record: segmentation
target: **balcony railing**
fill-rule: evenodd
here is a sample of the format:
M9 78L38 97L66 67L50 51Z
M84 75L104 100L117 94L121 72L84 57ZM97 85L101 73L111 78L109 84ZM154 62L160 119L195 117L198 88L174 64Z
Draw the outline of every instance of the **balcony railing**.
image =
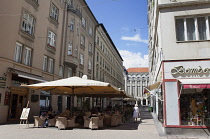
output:
M68 5L67 10L72 12L76 14L79 18L82 18L82 15L80 11L71 5Z

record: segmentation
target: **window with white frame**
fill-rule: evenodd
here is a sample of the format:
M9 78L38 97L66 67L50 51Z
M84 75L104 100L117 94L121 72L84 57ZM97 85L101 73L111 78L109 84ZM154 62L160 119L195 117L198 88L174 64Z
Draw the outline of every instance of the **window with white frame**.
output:
M68 55L72 55L72 43L69 43L68 48Z
M19 43L16 43L15 53L14 57L14 61L19 62L20 63L22 59L22 49L23 45Z
M92 64L92 63L89 59L88 64L88 70L91 70Z
M89 30L89 35L92 36L92 27L90 27Z
M89 45L88 49L89 53L92 53L92 44L90 42Z
M59 10L53 3L52 5L50 14L50 18L51 17L57 21L58 21L58 18Z
M82 54L80 54L80 64L83 65L84 65L84 55Z
M194 16L192 17L176 18L176 35L177 41L183 41L200 40L208 40L210 39L209 32L210 16Z
M86 26L86 22L84 17L82 17L82 26L85 27Z
M28 13L26 11L23 16L22 25L22 29L21 27L22 31L26 32L31 35L34 35L35 21L34 17Z
M50 58L49 59L49 67L48 71L49 73L53 73L54 69L54 59Z
M31 65L31 49L27 47L26 46L25 57L25 65L31 66L29 65Z
M85 43L85 38L82 34L81 37L81 45L83 45L84 47Z
M72 68L68 68L68 77L72 77L73 76L72 72Z
M56 37L55 33L51 32L53 31L48 31L48 44L51 46L55 47L56 41Z
M47 72L45 71L47 71L47 65L48 61L47 60L47 56L44 56L43 63L43 71Z
M71 20L70 22L70 26L68 27L70 27L70 31L74 31L74 20Z

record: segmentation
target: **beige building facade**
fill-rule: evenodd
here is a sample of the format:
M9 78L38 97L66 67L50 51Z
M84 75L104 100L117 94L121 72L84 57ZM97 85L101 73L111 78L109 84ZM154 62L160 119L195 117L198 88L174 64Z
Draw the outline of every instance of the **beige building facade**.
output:
M108 82L115 86L124 90L124 74L123 76L124 69L123 64L123 60L116 47L109 35L103 24L99 24L96 28L94 53L95 54L94 65L94 80L102 81L104 82ZM101 99L101 102L98 102L101 104L102 102L103 106L109 105L110 99Z
M95 30L98 23L96 19L84 0L52 0L48 1L30 0L23 0L21 3L17 1L2 1L0 7L3 11L0 22L1 34L0 32L1 41L0 45L1 49L0 54L0 62L1 66L0 71L0 123L5 123L8 121L19 120L23 108L27 106L30 108L29 120L32 119L34 115L39 115L41 111L45 111L52 107L53 111L57 111L61 112L70 107L71 96L63 96L51 95L47 92L36 90L28 89L20 87L21 84L31 84L49 81L75 76L87 75L89 79L94 79L95 41ZM104 81L110 82L119 87L122 85L121 80L122 60L116 48L111 48L113 58L116 57L115 63L119 64L112 69L116 71L113 78L106 73ZM74 107L77 108L82 107L82 103L87 99L74 97ZM88 102L93 103L90 97Z

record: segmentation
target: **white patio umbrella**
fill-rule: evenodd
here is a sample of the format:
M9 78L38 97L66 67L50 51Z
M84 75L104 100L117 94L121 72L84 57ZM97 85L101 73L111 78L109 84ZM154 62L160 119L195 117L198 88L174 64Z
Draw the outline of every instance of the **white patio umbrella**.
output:
M77 77L72 77L64 79L42 83L35 84L29 85L22 85L20 86L25 87L33 89L37 89L51 92L51 94L58 95L70 95L75 96L73 95L89 96L93 95L98 96L107 96L111 95L112 97L116 94L117 95L121 95L121 93L119 89L115 87L108 83L92 80L87 79L87 76L83 76L83 78ZM71 114L73 114L73 97L71 97Z
M50 91L52 94L59 95L84 95L82 96L89 95L96 95L115 94L119 94L120 92L121 91L117 88L108 83L104 82L87 79L88 78L84 76L84 78L76 77L72 77L64 79L42 83L35 84L29 85L21 85L21 86L29 88L42 90L46 91Z

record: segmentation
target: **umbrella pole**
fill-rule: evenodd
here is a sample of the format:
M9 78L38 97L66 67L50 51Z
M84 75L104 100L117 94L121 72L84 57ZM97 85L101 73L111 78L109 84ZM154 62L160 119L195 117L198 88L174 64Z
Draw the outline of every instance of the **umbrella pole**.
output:
M74 102L74 87L72 87L72 91L71 102L70 113L71 111L71 116L73 116L73 112Z

